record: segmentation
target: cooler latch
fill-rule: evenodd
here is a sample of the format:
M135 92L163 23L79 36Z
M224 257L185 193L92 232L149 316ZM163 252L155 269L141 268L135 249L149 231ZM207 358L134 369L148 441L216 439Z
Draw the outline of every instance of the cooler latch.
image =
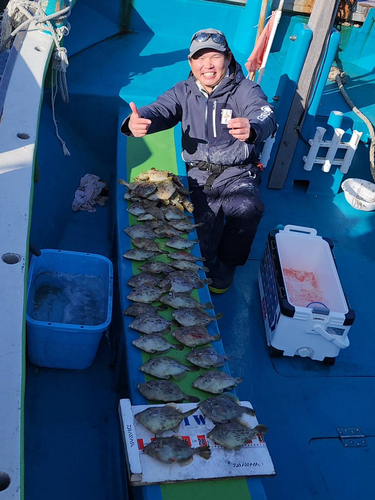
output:
M341 441L344 447L367 447L367 442L365 438L366 437L362 432L360 428L356 427L345 427L343 428L337 428L338 433Z

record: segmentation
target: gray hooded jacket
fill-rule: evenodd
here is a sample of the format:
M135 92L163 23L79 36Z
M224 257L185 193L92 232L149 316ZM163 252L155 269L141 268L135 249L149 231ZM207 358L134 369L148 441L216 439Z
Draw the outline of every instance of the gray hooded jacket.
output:
M152 121L147 134L158 132L174 127L179 121L182 125L182 156L185 162L194 164L201 161L213 163L219 165L246 165L257 161L258 157L256 145L267 139L275 130L275 122L273 109L259 85L245 78L240 66L233 58L229 70L229 76L225 77L209 96L205 97L199 89L192 73L186 81L181 81L162 95L152 104L139 108L139 115ZM252 129L249 139L245 143L236 139L229 133L227 122L222 123L222 110L230 110L232 118L241 117L248 118ZM121 131L128 136L132 135L128 127L129 116L122 124Z

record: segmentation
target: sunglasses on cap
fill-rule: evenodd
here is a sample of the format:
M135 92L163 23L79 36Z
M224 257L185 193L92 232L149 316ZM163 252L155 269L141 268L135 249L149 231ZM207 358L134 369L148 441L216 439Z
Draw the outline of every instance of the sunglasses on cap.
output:
M192 41L196 40L198 42L204 42L211 38L213 42L223 46L227 46L227 43L226 38L224 35L217 33L211 33L202 32L195 34L192 39Z

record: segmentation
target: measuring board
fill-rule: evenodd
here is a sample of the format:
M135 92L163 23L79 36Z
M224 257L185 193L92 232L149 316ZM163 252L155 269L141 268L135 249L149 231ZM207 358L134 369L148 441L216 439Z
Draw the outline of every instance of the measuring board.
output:
M178 463L166 464L143 453L142 449L155 438L154 434L144 427L135 419L134 415L150 407L161 406L165 405L145 405L131 406L130 399L121 399L119 405L119 409L125 447L128 472L132 485L145 485L185 481L193 481L210 479L263 476L271 476L276 474L274 467L263 436L259 435L241 447L238 451L228 450L214 443L207 435L212 428L216 425L201 413L199 409L193 414L182 421L177 432L171 430L163 433L164 438L178 433L193 448L208 445L211 450L211 456L207 461L196 454L189 465L181 467ZM259 424L256 418L245 414L241 418L252 428ZM193 403L178 404L183 413L197 406ZM253 407L248 401L242 401L241 406Z

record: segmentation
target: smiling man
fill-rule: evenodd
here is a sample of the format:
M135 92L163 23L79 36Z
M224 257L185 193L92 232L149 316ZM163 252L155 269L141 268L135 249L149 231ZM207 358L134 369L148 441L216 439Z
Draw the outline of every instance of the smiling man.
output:
M128 136L140 137L173 127L180 122L182 126L182 156L187 166L191 198L195 208L194 215L196 223L204 223L198 230L202 255L206 258L212 285L208 288L215 293L223 293L231 286L237 266L246 264L257 229L264 211L259 192L261 169L258 159L257 145L267 139L275 130L275 121L273 111L259 85L245 78L241 69L230 50L225 36L221 31L210 28L198 31L191 38L189 60L191 72L187 80L181 81L151 104L138 109L134 103L130 103L132 113L122 124L121 131Z

